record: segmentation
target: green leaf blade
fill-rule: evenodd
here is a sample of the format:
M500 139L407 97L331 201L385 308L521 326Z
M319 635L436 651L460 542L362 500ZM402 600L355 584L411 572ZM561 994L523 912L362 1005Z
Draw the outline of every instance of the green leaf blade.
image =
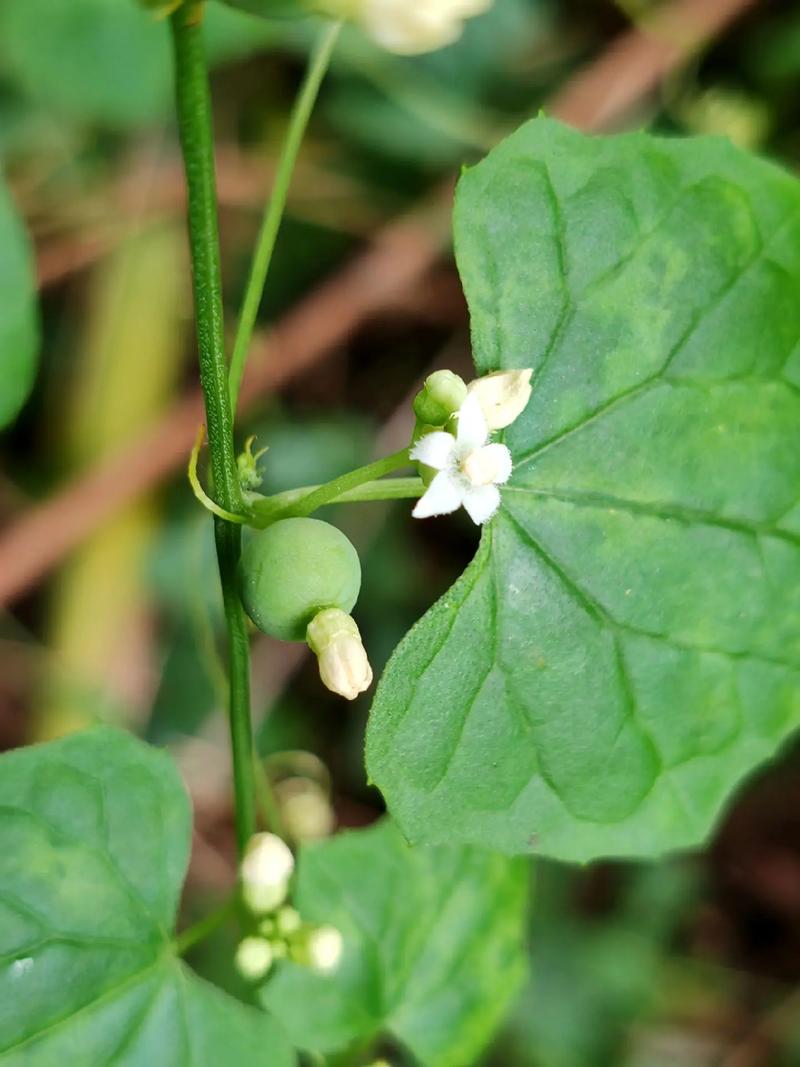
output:
M737 782L765 760L800 723L800 544L796 521L800 476L800 392L797 387L800 311L791 296L800 284L800 188L793 178L716 140L666 141L639 135L592 140L544 119L521 129L461 180L456 211L457 256L471 310L478 370L533 366L534 395L524 415L505 433L516 465L501 508L462 583L475 582L443 644L434 642L439 606L400 645L377 694L368 735L368 768L411 840L457 840L584 861L604 855L650 856L703 841ZM479 693L467 680L492 648ZM439 649L428 664L417 663L417 646Z
M171 934L188 857L191 823L188 799L171 760L120 731L103 728L3 756L0 778L0 1062L5 1064L106 1063L133 1065L159 1063L207 1067L226 1061L292 1067L293 1055L275 1023L200 981L175 957Z
M387 819L369 830L343 833L331 841L305 848L300 858L296 902L306 921L334 924L344 936L344 953L340 969L329 978L288 963L263 988L262 1001L281 1019L296 1044L311 1051L330 1052L370 1040L387 1030L429 1067L453 1067L476 1060L524 979L523 927L527 890L527 864L477 849L462 848L410 849Z

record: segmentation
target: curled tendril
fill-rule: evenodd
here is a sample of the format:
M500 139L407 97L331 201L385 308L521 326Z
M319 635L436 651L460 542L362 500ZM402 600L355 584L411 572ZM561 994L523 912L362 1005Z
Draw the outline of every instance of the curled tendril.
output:
M230 522L245 526L250 521L248 516L241 515L233 513L219 506L214 500L210 498L201 485L198 474L198 460L205 438L206 429L204 424L200 424L190 456L187 471L188 479L196 499L201 503L204 508L216 516Z

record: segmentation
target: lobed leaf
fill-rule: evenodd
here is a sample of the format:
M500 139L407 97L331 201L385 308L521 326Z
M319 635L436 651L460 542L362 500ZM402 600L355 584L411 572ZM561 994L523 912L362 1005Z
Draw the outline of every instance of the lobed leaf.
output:
M592 139L542 118L523 127L460 180L455 219L457 257L471 311L474 355L478 372L533 366L535 391L526 412L504 435L516 465L499 514L485 530L477 556L463 577L404 639L387 668L373 706L367 741L368 769L403 829L414 842L462 841L580 861L606 856L651 856L703 842L736 784L773 753L800 722L800 267L800 186L792 176L717 139L665 140L642 134Z
M188 800L172 761L123 732L102 728L3 756L0 778L0 1061L5 1065L98 1064L215 1067L222 1063L262 1064L266 1067L291 1067L295 1059L275 1022L204 983L174 956L171 934L187 860L191 826Z

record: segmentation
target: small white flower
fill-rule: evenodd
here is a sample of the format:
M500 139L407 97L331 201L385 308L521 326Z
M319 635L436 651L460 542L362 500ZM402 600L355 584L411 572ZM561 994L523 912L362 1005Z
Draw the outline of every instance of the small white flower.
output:
M312 969L321 974L328 974L336 970L340 962L343 950L343 939L339 930L332 926L321 926L310 933L308 940L307 947L309 962Z
M414 518L424 518L451 513L463 506L475 523L480 526L490 520L500 506L500 493L498 486L507 483L512 471L512 459L509 449L503 444L489 443L489 429L477 396L469 395L459 410L456 436L443 431L434 432L420 439L411 451L411 457L438 472L413 510Z
M238 946L235 957L235 965L240 974L249 981L258 981L266 975L272 966L274 955L272 947L266 940L256 937L246 937Z
M281 838L269 833L260 833L253 836L248 844L241 866L242 895L247 905L254 913L259 914L272 910L285 900L294 866L294 858L291 851Z

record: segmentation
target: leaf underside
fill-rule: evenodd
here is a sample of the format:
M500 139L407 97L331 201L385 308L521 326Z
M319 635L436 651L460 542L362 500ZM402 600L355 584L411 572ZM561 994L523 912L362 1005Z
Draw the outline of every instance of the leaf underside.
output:
M317 1052L330 1052L370 1040L381 1032L392 1032L426 1067L459 1067L476 1061L524 978L523 928L527 893L527 863L468 847L409 848L389 819L370 829L340 834L335 839L304 848L299 863L296 903L306 920L335 925L344 935L343 963L334 975L323 977L290 963L283 964L262 990L263 1003L282 1021L296 1045Z
M114 1063L115 1067L218 1067L221 1062L292 1067L294 1057L273 1021L199 980L172 953L171 933L188 856L190 817L188 799L171 760L123 733L103 728L3 756L0 777L0 1063L41 1067Z
M516 466L502 504L466 574L404 639L387 668L373 706L367 740L368 771L412 841L461 841L585 862L600 856L649 856L703 842L736 783L774 753L800 721L800 222L800 187L793 177L716 139L664 140L641 134L592 139L540 118L518 131L460 180L455 219L457 259L471 311L474 355L478 372L533 366L534 395L524 415L504 434Z

